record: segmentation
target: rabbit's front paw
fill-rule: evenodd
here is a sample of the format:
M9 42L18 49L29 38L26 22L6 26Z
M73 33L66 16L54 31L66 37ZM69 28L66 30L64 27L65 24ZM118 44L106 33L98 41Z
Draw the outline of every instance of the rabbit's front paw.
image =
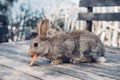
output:
M53 65L57 65L62 63L64 61L60 59L55 59L57 60L54 60L50 63Z

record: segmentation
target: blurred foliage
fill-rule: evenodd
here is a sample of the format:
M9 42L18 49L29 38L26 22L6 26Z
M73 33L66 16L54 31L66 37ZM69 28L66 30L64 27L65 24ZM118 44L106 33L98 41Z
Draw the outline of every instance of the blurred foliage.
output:
M14 9L15 5L20 1L16 0L0 0L0 15L2 16L6 16L6 21L4 22L8 22L5 24L9 26L8 27L9 33L7 35L3 33L3 35L7 36L7 38L3 37L0 38L5 39L7 39L13 41L19 41L23 40L30 39L31 29L35 29L34 28L36 25L37 20L43 18L41 17L40 17L42 13L40 14L38 11L34 12L33 12L30 10L31 6L30 7L28 3L27 5L23 3L24 4L20 4L19 11L20 12L16 12L16 16L14 18L12 15L13 11L12 13L12 9ZM0 22L4 20L3 19L1 16ZM24 7L26 6L29 6L29 8ZM6 27L3 25L2 23L2 27ZM1 40L4 41L8 41L6 40Z
M9 9L9 7L13 6L13 3L17 1L18 0L0 0L0 13L2 14L6 14Z

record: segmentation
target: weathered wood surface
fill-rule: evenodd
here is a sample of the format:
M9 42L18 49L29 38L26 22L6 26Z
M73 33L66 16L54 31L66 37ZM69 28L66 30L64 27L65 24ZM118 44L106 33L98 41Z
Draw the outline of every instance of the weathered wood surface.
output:
M106 55L108 60L107 62L103 64L91 63L86 63L76 64L66 63L59 65L51 65L49 60L45 58L39 57L35 63L36 64L32 67L29 66L28 64L29 64L31 59L28 54L28 46L30 42L31 41L28 41L24 42L8 43L0 44L0 80L120 80L120 49L118 48L116 48L106 47Z
M90 7L103 6L120 6L120 0L80 0L80 6L86 7Z
M93 21L91 20L100 21L120 21L120 18L117 17L120 17L120 13L94 13L90 12L92 13L89 12L87 13L79 13L78 19L80 20L84 20Z

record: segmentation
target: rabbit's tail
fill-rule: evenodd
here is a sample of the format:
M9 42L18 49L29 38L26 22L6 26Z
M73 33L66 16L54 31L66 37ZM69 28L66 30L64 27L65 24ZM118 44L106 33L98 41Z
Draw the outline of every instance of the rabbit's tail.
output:
M104 52L100 52L96 54L96 52L91 52L93 53L90 53L92 57L93 61L94 62L101 63L105 63L107 60L105 56L104 57Z
M96 62L99 63L104 63L108 60L103 56L99 56L101 57L97 57Z
M105 56L105 50L104 49L102 50L97 52L97 57L96 62L101 63L105 63L107 60Z

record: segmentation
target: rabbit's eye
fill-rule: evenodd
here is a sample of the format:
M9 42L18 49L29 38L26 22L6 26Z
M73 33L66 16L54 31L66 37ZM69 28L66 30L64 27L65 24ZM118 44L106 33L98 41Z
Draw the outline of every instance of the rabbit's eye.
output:
M34 47L38 47L38 43L34 43Z

